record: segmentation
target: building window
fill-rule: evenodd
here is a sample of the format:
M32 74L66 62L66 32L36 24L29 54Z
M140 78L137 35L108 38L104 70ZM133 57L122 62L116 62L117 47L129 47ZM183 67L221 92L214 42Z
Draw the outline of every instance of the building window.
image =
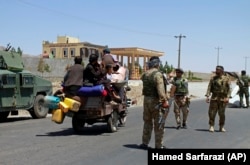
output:
M66 58L68 57L68 48L63 48L63 57Z
M96 48L95 52L96 56L97 54L99 58L100 56L99 52Z
M83 58L85 54L85 49L84 48L80 48L80 57L82 57Z
M75 48L70 48L70 55L71 57L75 57Z
M91 49L91 54L96 54L96 49Z
M85 48L85 57L88 58L89 57L89 53L90 53L88 48Z
M50 50L50 54L54 57L56 56L56 49L55 48L51 48Z

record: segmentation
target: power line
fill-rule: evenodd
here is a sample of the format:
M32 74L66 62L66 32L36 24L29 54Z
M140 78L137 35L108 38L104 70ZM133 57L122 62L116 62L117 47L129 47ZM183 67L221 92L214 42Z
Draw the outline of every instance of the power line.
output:
M80 21L84 21L86 23L92 24L104 27L106 27L117 30L121 31L125 31L127 32L141 34L154 36L163 37L173 37L170 35L164 34L153 32L148 32L132 29L130 29L114 25L115 24L108 24L89 19L82 17L74 15L73 15L63 12L49 8L43 6L28 2L21 0L19 0L19 2L31 7L37 8L43 11L45 11L45 10L53 13L57 13L59 15L70 17Z
M186 38L187 37L181 34L178 36L174 36L174 37L179 39L179 43L178 54L178 68L180 68L180 59L181 45L181 40L182 38Z

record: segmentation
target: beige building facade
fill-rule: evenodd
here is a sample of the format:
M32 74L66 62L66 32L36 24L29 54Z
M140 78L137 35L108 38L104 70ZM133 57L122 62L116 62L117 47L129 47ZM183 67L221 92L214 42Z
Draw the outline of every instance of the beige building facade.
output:
M103 49L108 46L104 45L100 45L94 44L87 42L82 42L77 38L72 37L68 36L58 36L56 42L43 41L43 46L42 44L43 51L43 55L42 53L43 58L58 58L62 59L73 58L77 56L81 56L85 61L88 59L90 54L95 53L93 54L98 54L100 59L103 55ZM123 65L129 66L130 75L130 79L139 79L140 77L139 69L138 65L142 63L143 70L147 69L146 64L152 56L157 56L159 57L164 55L164 52L135 47L127 47L125 48L110 48L112 54L116 56L118 60Z
M43 41L43 46L42 44L43 50L43 57L46 58L73 58L77 56L81 56L83 59L88 58L90 54L94 53L99 55L100 56L102 55L102 51L105 47L105 46L93 44L88 42L82 42L77 38L72 37L68 36L58 36L56 42Z

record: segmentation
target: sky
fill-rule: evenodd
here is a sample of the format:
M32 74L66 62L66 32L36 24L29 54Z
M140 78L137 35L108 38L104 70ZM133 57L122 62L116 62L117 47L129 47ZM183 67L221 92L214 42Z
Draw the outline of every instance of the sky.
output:
M245 70L250 73L250 0L104 0L44 0L40 1L30 0L0 0L0 18L1 22L0 35L0 46L5 46L9 43L15 48L19 47L23 50L23 54L38 55L42 54L42 41L56 42L58 36L69 36L79 38L81 42L88 42L100 45L107 45L111 48L130 47L135 47L149 49L164 52L164 56L160 57L163 64L167 63L177 68L180 60L180 67L185 71L210 73L215 70L216 65L222 65L228 71L234 71L239 72Z

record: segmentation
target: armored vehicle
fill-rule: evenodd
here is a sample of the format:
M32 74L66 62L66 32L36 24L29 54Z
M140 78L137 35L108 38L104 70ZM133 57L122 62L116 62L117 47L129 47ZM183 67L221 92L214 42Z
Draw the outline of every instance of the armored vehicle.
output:
M29 71L24 69L24 65L22 59L21 54L17 53L6 48L5 50L0 50L0 121L7 119L10 113L13 115L18 115L19 110L27 110L34 119L40 118L44 118L47 116L49 109L43 106L42 105L44 96L48 95L52 95L52 84L51 82L33 74Z

